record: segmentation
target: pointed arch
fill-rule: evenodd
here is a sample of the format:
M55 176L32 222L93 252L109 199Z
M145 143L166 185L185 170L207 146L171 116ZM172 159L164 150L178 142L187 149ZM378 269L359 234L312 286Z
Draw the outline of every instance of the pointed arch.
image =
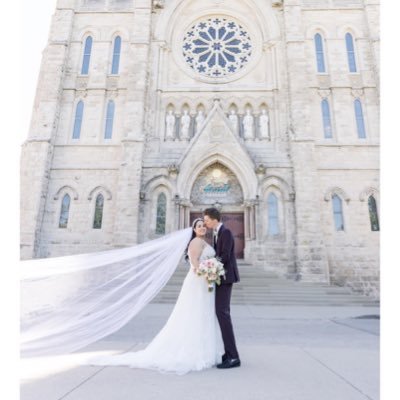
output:
M90 200L91 201L95 195L97 195L98 192L103 192L101 193L106 194L106 198L107 200L111 200L112 198L112 194L110 190L104 186L98 186L91 190L91 191L88 196L88 200Z
M197 163L193 163L188 169L181 167L181 172L178 176L178 180L177 184L178 192L184 193L184 198L189 199L191 194L194 183L202 171L216 163L220 163L221 164L233 172L236 176L242 189L244 198L249 199L255 198L257 183L257 178L253 169L248 168L241 160L237 160L233 161L228 157L218 152L210 155Z
M282 193L282 197L284 201L290 201L294 200L295 192L293 188L286 180L281 177L277 175L269 175L262 180L260 184L260 194L263 198L270 187L274 187Z
M79 196L78 197L78 192L72 187L68 185L64 185L56 192L54 196L54 200L58 200L62 194L63 195L65 192L69 192L72 194L72 198L75 200L78 200Z
M379 190L374 187L371 186L365 189L361 192L359 197L360 201L365 202L368 198L368 197L372 195L373 196L377 199L379 199Z
M342 188L338 187L331 187L325 192L324 199L327 202L331 200L334 195L338 195L348 203L350 201L350 197L347 194Z

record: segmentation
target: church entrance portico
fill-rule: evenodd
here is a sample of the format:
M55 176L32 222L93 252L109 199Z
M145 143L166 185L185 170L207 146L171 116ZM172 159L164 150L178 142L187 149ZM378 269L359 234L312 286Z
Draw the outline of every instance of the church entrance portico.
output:
M201 172L196 179L192 188L190 199L190 224L197 218L203 216L203 211L209 207L217 207L222 213L222 222L232 231L235 242L235 253L237 258L244 259L245 237L245 215L243 207L243 193L242 188L235 174L228 168L219 162L215 162ZM212 233L208 231L207 240L212 245Z

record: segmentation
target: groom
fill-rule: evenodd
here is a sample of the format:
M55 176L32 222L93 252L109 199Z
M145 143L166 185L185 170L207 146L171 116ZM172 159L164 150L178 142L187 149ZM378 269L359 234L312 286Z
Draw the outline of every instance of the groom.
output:
M222 363L217 365L217 368L223 369L237 367L241 364L236 346L230 313L230 303L233 283L240 281L234 250L234 239L231 231L224 226L221 222L221 213L215 208L209 208L204 211L204 222L207 228L213 229L214 248L216 252L216 257L218 257L224 265L225 275L221 281L221 285L216 287L215 301L216 313L219 322L225 349L225 353L222 358Z

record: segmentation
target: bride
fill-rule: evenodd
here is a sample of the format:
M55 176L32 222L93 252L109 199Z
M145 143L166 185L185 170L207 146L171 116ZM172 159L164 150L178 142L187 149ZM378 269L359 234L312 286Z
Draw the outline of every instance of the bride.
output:
M202 219L198 218L192 224L192 237L188 246L188 253L190 264L190 268L183 283L179 296L172 312L166 324L148 346L144 350L115 355L95 357L89 360L88 364L93 365L112 366L127 366L133 368L142 368L174 373L181 375L193 371L198 371L212 367L221 362L221 358L224 351L221 333L215 312L215 290L209 293L207 282L203 276L198 276L196 271L202 260L215 256L215 250L204 239L207 230Z

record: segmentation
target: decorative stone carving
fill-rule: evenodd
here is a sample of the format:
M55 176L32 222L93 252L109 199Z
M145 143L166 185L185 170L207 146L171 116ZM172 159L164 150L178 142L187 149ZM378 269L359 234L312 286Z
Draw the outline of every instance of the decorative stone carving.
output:
M156 9L163 9L165 5L165 0L153 0L153 8Z
M184 58L188 66L194 71L200 75L216 79L225 77L236 73L248 64L253 52L253 46L252 41L246 29L233 20L221 17L215 17L213 18L206 18L198 22L191 26L184 36L182 46L182 50Z
M317 91L319 96L323 99L328 98L331 94L331 89L318 89L318 91Z
M255 170L255 172L261 179L266 173L266 168L263 164L259 164Z
M246 114L243 120L244 136L245 139L254 139L254 118L252 114L251 113L250 109L247 109Z
M272 6L275 7L279 7L283 6L283 0L272 0Z
M175 139L175 132L176 118L173 112L173 110L169 110L169 111L166 117L166 132L165 136L166 140L171 140Z
M179 173L179 168L174 164L168 166L168 171L169 175L173 178L176 178Z
M262 113L259 118L260 138L262 139L266 139L270 140L269 123L269 117L266 110L264 109L263 108Z
M360 89L353 89L352 88L351 93L354 98L359 98L363 96L364 95L364 91L361 87Z
M204 114L202 110L199 110L196 119L196 134L200 131L204 124L205 118Z
M188 112L188 110L184 110L184 112L181 118L181 125L180 138L183 140L188 140L190 137L190 128L191 118Z
M238 133L239 123L238 116L235 111L235 110L232 109L228 117L229 120L231 124L232 128L236 134Z

